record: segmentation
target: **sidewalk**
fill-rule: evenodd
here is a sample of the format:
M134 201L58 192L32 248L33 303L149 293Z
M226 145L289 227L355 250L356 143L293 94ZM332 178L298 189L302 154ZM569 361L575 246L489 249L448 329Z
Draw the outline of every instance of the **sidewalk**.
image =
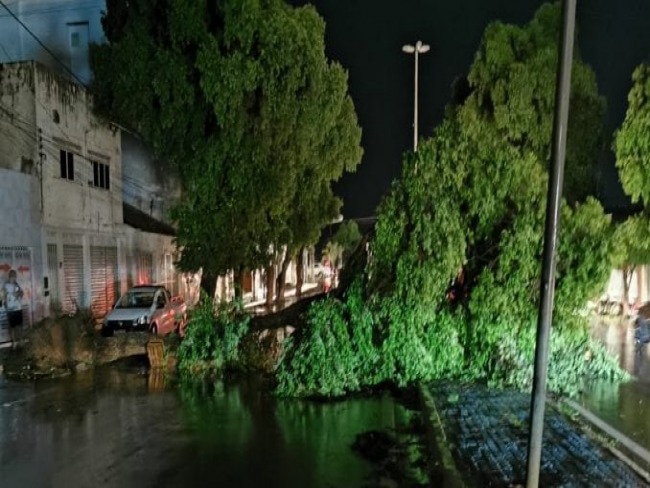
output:
M253 302L246 303L244 308L253 315L263 315L278 312L294 304L300 300L295 295L295 288L288 288L285 292L284 300L280 303L275 303L271 306L267 306L265 300L260 300ZM309 297L322 292L320 285L316 283L305 283L302 288L302 295L301 299Z
M469 486L526 486L528 427L530 396L521 392L490 390L479 386L468 388L449 386L421 386L421 392L424 410L424 420L428 425L432 443L438 451L436 455L444 457L446 472ZM549 405L546 410L540 481L540 486L546 487L567 486L620 486L631 487L648 485L638 474L601 445L588 436L575 424L555 408Z

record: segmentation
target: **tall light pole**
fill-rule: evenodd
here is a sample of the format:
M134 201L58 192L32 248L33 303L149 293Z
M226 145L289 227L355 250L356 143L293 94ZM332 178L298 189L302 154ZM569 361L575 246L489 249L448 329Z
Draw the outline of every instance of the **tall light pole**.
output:
M407 44L402 47L403 52L415 55L415 65L414 88L414 121L413 125L414 131L414 139L413 146L414 152L417 152L418 134L418 66L419 54L424 54L430 50L430 46L418 40L415 45L411 45Z
M571 70L573 58L576 5L576 0L562 0L562 28L559 40L558 67L556 81L555 107L553 133L551 144L551 157L552 161L548 186L541 286L541 294L539 307L535 354L535 364L531 402L527 459L527 488L537 488L539 484L543 434L543 428L546 399L546 385L548 365L548 355L550 332L553 314L556 262L556 253L558 245L558 235L567 138L569 106L571 87Z

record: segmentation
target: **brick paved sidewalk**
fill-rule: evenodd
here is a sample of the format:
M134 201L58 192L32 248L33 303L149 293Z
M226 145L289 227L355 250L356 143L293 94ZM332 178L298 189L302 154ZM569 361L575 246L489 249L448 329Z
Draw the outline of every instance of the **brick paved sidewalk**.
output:
M466 484L473 486L525 486L526 476L526 457L530 396L521 392L490 390L481 387L423 386L421 390L425 406L425 420L435 425L431 430L437 436L436 443L451 454L457 472ZM601 486L624 487L648 486L635 472L611 453L582 432L579 427L555 408L548 406L546 410L540 481L540 487L588 487Z

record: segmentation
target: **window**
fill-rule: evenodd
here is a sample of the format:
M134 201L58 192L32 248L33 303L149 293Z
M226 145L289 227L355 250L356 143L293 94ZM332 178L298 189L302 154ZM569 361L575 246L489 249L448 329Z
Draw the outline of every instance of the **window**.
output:
M74 181L74 154L70 152L64 150L60 150L60 174L61 178L66 179L70 181Z
M74 47L79 47L80 43L80 37L79 32L72 32L71 35L70 41L71 47L76 48Z
M93 186L97 188L102 188L110 191L110 168L108 164L101 163L96 161L92 161L93 169Z

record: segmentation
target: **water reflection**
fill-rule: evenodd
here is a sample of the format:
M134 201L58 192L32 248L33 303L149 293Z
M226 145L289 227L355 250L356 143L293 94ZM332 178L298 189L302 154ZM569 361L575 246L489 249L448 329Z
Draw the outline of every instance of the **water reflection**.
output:
M389 397L350 400L334 404L320 404L278 400L269 395L263 385L253 382L231 384L170 386L170 378L131 368L127 370L104 369L61 380L24 384L6 383L0 386L0 478L2 487L130 487L275 486L290 487L363 486L370 467L348 449L356 434L367 430L393 427L395 406Z
M634 381L629 383L619 384L613 384L609 382L599 382L592 384L582 399L582 403L599 417L646 448L650 450L650 384Z
M621 384L602 381L589 384L582 399L582 403L599 417L631 438L650 450L650 345L646 345L639 349L634 346L634 327L632 322L623 320L609 320L596 321L592 327L593 334L596 339L603 343L610 353L619 359L619 364L636 378L632 381Z
M650 383L650 345L647 344L638 349L634 343L634 326L632 321L620 319L616 320L599 318L592 323L592 336L599 342L604 345L610 354L617 358L621 367L636 377L641 381Z
M219 473L216 479L225 486L331 487L346 486L362 486L369 472L369 465L351 453L350 446L358 433L368 430L393 427L386 409L394 410L394 405L390 397L349 400L340 403L326 404L275 399L264 387L254 380L233 384L219 384L215 386L185 386L181 391L184 405L183 418L187 428L195 434L197 443L186 453L179 472L163 482L161 486L210 486L204 482L207 472L214 474L215 459L218 459Z

